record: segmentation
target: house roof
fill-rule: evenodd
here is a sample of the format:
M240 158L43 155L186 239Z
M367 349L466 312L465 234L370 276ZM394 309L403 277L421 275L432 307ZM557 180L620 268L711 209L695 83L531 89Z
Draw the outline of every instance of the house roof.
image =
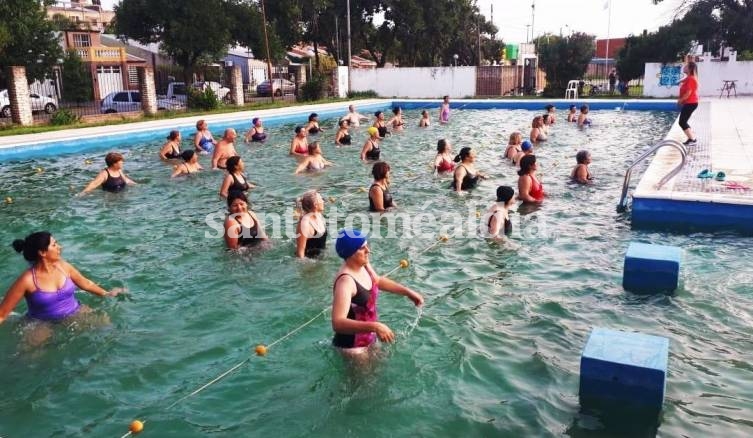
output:
M615 59L620 49L625 46L626 40L625 38L612 38L608 39L598 39L596 40L594 56L604 58L607 47L607 40L609 43L607 58Z

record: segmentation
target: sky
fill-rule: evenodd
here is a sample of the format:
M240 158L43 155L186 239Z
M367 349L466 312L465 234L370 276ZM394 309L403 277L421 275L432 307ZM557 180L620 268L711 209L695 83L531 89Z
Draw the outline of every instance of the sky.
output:
M678 4L682 0L665 0L658 5L653 5L652 0L478 0L479 9L487 17L491 17L491 6L494 6L493 22L500 30L497 36L509 43L527 42L527 25L532 23L531 4L535 2L534 34L538 35L547 32L555 34L581 31L594 35L598 38L610 37L614 38L627 36L631 34L640 34L643 30L654 31L659 27L671 22ZM102 7L110 9L120 0L102 0ZM609 20L609 8L604 7L611 4L611 20Z
M535 1L534 33L538 35L548 32L555 34L574 32L583 32L594 35L598 38L614 38L640 34L643 30L656 31L660 26L671 23L680 0L665 0L657 6L651 0L478 0L479 9L488 19L491 15L491 5L494 7L493 22L500 30L497 36L509 43L526 42L527 26L532 21L531 6ZM604 7L611 4L611 20L609 20L609 7Z

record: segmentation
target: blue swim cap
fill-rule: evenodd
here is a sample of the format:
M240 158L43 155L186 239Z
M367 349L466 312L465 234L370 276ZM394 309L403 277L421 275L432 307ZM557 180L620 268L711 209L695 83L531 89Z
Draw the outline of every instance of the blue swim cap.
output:
M526 140L522 142L521 147L522 151L527 151L531 149L532 148L532 144L527 140Z
M367 242L367 234L357 229L344 228L339 231L335 246L337 254L345 260L351 256Z

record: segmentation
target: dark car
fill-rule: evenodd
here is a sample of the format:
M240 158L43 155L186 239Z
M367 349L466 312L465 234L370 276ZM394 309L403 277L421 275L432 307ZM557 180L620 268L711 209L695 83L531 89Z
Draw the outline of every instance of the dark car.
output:
M292 82L285 79L273 79L273 87L274 89L272 93L270 82L269 80L264 81L259 84L256 88L257 95L262 96L269 96L273 94L276 96L281 96L284 94L294 94L296 90L295 84Z

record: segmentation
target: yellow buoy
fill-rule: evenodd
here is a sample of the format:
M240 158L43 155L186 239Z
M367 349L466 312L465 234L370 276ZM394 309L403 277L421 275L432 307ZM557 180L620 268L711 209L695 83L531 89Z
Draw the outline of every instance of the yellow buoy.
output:
M92 164L92 160L86 159L84 162L85 165L90 165Z
M476 217L478 217L476 218L481 217L481 213L478 209L476 212Z
M404 259L403 259L401 260L400 261L400 267L402 268L406 268L410 265L409 264L408 260Z
M255 353L259 356L265 356L267 353L267 347L264 345L260 344L255 347Z
M45 170L42 169L44 168L38 167L35 169L37 173L41 173Z
M12 204L13 202L13 201L12 197L6 197L5 199L5 203L8 204Z
M330 203L334 203L336 202L336 198L334 197L329 197L329 199L328 199Z
M439 239L440 241L445 242L449 240L449 236L448 236L445 234L444 234L439 237Z
M144 426L143 422L138 420L135 420L130 424L129 429L133 434L137 434L143 431Z
M368 190L364 187L360 187L359 190L359 192L365 192Z

